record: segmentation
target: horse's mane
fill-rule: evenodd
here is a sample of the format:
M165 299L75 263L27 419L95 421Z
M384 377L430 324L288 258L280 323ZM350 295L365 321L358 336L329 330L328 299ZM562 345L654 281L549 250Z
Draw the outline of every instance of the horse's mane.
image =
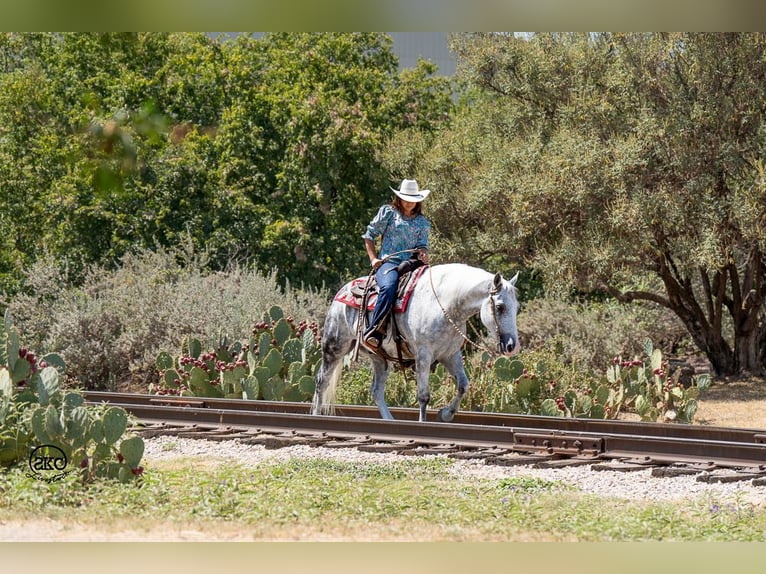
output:
M493 274L483 269L462 263L448 263L431 266L434 273L434 277L444 276L452 272L460 281L451 281L445 284L441 281L439 281L441 289L445 289L455 296L461 298L475 291L478 285L483 285L484 283L492 280Z

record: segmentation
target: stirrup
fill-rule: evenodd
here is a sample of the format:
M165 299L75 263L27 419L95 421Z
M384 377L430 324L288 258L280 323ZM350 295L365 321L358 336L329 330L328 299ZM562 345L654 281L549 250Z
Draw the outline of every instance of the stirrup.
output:
M382 335L377 332L373 332L364 337L364 345L369 349L376 351L379 349L382 343Z

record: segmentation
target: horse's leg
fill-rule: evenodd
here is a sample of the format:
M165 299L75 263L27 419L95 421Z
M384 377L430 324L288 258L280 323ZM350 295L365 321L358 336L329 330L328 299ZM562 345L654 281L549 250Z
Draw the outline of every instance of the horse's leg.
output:
M426 412L428 404L430 401L430 390L429 386L430 372L430 367L432 360L431 356L420 351L417 357L415 366L417 385L417 395L420 411L419 418L419 422L426 422Z
M450 374L455 378L456 384L456 394L452 402L447 406L439 410L437 417L444 422L451 422L458 409L459 405L469 386L469 381L464 369L462 354L459 350L450 359L442 362Z
M389 366L387 361L376 355L370 357L373 364L373 376L371 386L371 394L375 402L379 409L382 419L393 420L393 417L388 407L384 397L385 384L389 375Z

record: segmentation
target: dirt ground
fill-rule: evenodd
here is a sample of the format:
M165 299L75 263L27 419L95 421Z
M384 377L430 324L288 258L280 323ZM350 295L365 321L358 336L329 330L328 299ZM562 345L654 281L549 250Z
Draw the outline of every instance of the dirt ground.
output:
M740 377L736 378L715 380L710 387L698 400L699 407L695 419L695 424L714 426L766 429L766 378Z

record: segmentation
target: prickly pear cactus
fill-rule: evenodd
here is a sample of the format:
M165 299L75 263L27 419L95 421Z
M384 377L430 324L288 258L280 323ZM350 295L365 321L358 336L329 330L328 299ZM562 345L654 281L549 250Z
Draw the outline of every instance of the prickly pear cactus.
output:
M99 407L87 405L79 392L62 387L65 365L61 356L50 354L38 359L34 353L20 345L18 333L13 326L10 316L6 314L0 334L0 464L8 465L26 461L37 447L49 445L64 453L68 464L65 473L78 472L86 482L104 476L129 481L142 473L143 439L128 434L128 416L124 409L113 407ZM125 442L130 459L121 453Z
M644 346L644 360L624 360L620 357L615 357L611 366L607 369L605 381L615 389L614 404L618 410L621 407L632 408L644 421L654 421L691 423L697 411L697 398L709 388L710 380L707 374L693 377L690 385L685 385L680 381L681 373L680 369L671 374L669 362L665 360L660 350L653 347L652 340L646 339Z
M182 355L175 360L169 353L160 353L156 359L158 382L150 387L150 391L162 395L173 395L273 400L310 401L314 392L314 375L321 356L317 323L302 321L297 324L291 316L285 316L280 306L272 306L254 326L250 337L245 341L228 342L222 339L212 350L203 353L203 344L195 339L186 339L182 345Z

